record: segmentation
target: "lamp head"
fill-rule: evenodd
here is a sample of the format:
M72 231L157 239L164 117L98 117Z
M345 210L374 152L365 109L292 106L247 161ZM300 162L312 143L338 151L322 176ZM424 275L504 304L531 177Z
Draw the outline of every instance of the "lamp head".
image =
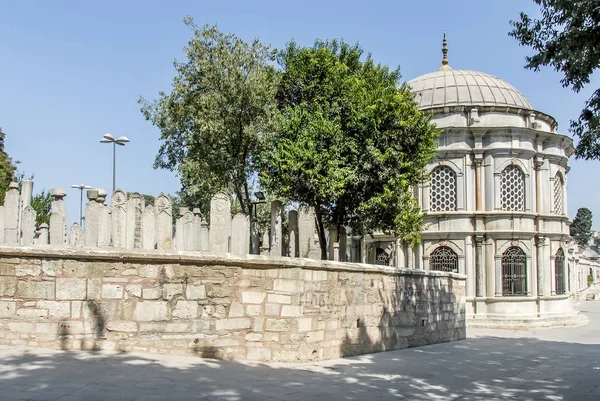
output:
M123 136L120 137L115 140L115 141L117 144L123 146L130 141L127 137Z

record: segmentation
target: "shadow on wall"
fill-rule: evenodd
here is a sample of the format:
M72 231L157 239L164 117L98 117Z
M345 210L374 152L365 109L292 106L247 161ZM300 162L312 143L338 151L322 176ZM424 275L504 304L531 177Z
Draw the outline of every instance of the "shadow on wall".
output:
M346 334L340 349L340 355L345 357L433 344L466 339L465 309L456 302L452 280L436 278L429 278L425 290L416 288L415 280L407 278L403 285L397 282L393 291L377 288L378 302L366 299L374 305L383 305L366 317L352 318L350 313L344 324ZM355 294L346 298L350 307L352 307L352 300L356 298ZM362 293L360 288L353 289L360 296L370 296ZM372 281L371 287L378 285ZM447 286L440 285L447 281Z
M258 363L241 363L217 360L98 352L73 352L38 350L31 352L16 348L0 347L0 386L3 400L24 399L62 399L68 400L91 399L129 400L179 400L202 399L229 400L283 399L364 400L370 399L451 400L590 400L599 398L597 361L600 357L600 346L539 340L528 338L503 338L483 337L457 342L364 356L309 365L270 365Z
M106 331L105 333L106 323L105 314L101 309L100 305L94 300L87 300L82 302L83 312L84 316L90 316L84 321L60 321L58 327L58 334L59 346L61 350L65 350L80 349L97 351L101 349L98 340L106 339Z

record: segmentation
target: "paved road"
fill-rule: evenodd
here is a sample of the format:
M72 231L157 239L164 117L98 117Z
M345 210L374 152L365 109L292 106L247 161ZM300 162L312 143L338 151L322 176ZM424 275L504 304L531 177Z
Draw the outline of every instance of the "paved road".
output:
M0 347L0 401L27 400L91 401L98 400L125 401L190 400L238 401L245 400L423 400L600 400L600 300L581 303L581 310L591 319L585 327L526 331L470 330L468 340L457 342L305 365L294 365L230 362L145 354L79 353Z

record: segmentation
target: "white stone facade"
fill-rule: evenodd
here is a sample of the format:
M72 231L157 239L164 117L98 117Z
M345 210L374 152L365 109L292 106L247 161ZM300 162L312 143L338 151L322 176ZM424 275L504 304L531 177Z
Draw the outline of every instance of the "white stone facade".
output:
M432 121L442 130L439 140L438 157L427 167L431 180L416 190L422 209L427 215L421 244L414 248L395 241L395 266L421 269L453 271L466 274L467 315L471 325L502 327L537 324L546 325L575 323L579 320L568 295L580 289L579 281L573 282L575 258L568 248L570 242L566 192L569 157L575 152L570 137L557 133L557 123L552 117L534 109L524 96L508 83L486 74L444 67L437 71L409 81L420 109L432 115ZM391 238L375 236L366 247L367 262L378 263L377 257Z

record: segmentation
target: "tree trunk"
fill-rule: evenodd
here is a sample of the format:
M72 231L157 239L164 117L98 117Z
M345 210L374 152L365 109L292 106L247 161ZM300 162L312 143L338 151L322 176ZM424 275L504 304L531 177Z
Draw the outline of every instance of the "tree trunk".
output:
M249 199L244 196L248 194L247 188L242 189L238 184L234 184L235 189L235 193L237 197L239 203L243 214L249 214Z
M244 194L245 192L244 201L242 207L243 213L249 216L251 216L252 212L251 207L252 209L252 205L250 199L249 190L247 180L244 184Z
M324 225L321 212L319 206L314 206L315 210L315 214L317 222L318 234L319 238L319 242L321 250L321 260L327 260L327 245L325 236L325 232Z

